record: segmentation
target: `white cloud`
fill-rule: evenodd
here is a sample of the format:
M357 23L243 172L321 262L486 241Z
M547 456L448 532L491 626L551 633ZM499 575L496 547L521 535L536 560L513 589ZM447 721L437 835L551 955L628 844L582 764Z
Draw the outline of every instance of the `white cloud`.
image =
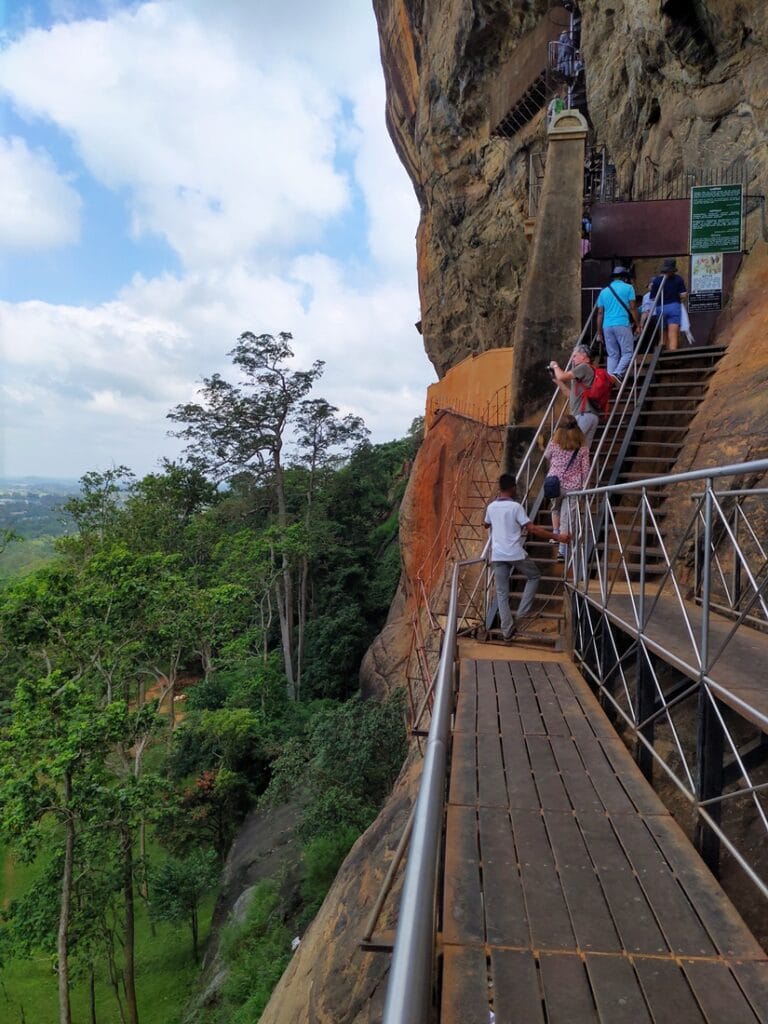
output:
M432 376L413 325L413 289L408 284L383 282L353 288L345 282L341 265L321 254L294 260L289 277L282 278L239 265L225 271L199 272L180 278L169 276L147 281L137 277L116 300L94 308L53 305L40 302L0 303L0 329L4 342L6 424L17 425L6 433L6 472L27 472L33 450L38 473L75 476L111 462L126 463L140 473L149 471L161 456L177 452L178 444L167 437L169 408L194 397L200 379L217 371L232 380L234 371L226 355L244 329L260 333L293 332L297 367L321 357L328 365L317 390L344 411L362 415L377 442L404 434L413 417L423 412L424 386Z
M340 115L336 97L306 69L289 58L267 71L238 53L232 36L190 16L183 3L149 3L102 20L61 23L49 31L33 30L6 49L0 71L0 84L24 115L49 119L70 135L89 170L102 183L115 190L129 189L134 230L162 234L190 267L243 256L251 249L285 247L341 211L348 202L348 183L335 167L335 125Z
M0 138L0 193L2 200L0 207L0 247L39 250L55 248L75 242L79 238L81 201L78 194L57 171L49 155L41 151L31 151L21 137Z
M258 0L167 0L119 5L116 0L99 0L102 19L75 20L84 0L57 0L62 22L49 31L30 30L6 47L0 67L0 87L23 118L48 120L71 141L90 174L124 201L134 233L162 235L181 257L183 270L149 277L138 265L133 278L109 301L90 307L46 302L0 303L5 429L6 471L73 475L117 461L146 473L161 455L179 450L167 436L169 408L193 397L200 377L232 371L225 354L242 331L293 333L299 366L320 358L328 364L318 390L343 410L362 414L377 441L401 435L423 408L425 384L434 377L413 324L418 317L414 237L418 212L413 192L385 130L383 85L373 13L364 0ZM355 254L343 252L343 238L351 238Z

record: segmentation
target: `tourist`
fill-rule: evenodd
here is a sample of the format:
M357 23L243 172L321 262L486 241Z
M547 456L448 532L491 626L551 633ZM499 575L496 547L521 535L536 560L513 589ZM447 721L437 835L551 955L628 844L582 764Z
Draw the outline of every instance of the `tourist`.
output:
M663 262L660 274L653 279L650 290L650 300L655 300L661 288L661 298L656 307L655 316L661 315L663 322L663 341L665 349L669 351L675 351L678 347L682 315L682 301L687 298L687 288L683 279L677 272L676 259L667 257Z
M584 436L586 447L590 447L599 422L599 411L586 397L586 392L591 388L595 378L595 373L589 347L583 344L576 346L571 356L570 369L564 371L554 359L549 365L558 388L568 398L570 415L574 416Z
M571 533L575 518L575 500L569 497L573 492L581 490L585 487L589 476L590 456L584 436L574 416L565 416L549 442L544 452L544 457L549 461L549 474L558 478L560 482L560 496L551 499L552 530L555 535L559 535L561 524L567 533ZM558 560L563 561L566 553L565 544L561 543L558 552Z
M524 508L516 499L515 477L503 473L499 479L499 494L487 507L483 525L491 530L491 546L490 561L493 570L502 636L505 641L511 640L517 631L517 622L530 615L542 572L534 561L528 557L524 545L527 534L550 540L557 540L565 544L571 539L566 532L558 537L551 531L531 523ZM518 571L526 580L522 596L514 620L511 612L509 600L510 576Z
M630 283L629 271L622 266L615 266L608 285L600 291L597 301L597 338L605 344L608 373L618 385L631 361L634 348L634 332L640 330L640 325L634 288Z

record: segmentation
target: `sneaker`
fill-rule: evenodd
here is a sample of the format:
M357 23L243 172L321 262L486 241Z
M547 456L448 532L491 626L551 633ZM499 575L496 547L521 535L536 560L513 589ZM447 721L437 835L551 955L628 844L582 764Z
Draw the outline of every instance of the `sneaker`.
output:
M617 388L620 387L623 377L613 374L607 374L613 386Z
M517 634L517 628L514 624L510 630L502 634L502 641L506 643L512 642L515 638Z

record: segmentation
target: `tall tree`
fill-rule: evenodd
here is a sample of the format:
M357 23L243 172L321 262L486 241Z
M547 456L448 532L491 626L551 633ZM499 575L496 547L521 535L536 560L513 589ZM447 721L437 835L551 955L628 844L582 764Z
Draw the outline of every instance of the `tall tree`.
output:
M274 496L276 523L281 530L288 528L288 521L283 458L286 429L298 408L322 373L323 363L316 360L308 370L294 370L289 366L293 355L289 333L255 335L245 331L229 354L243 381L234 385L217 374L202 381L202 402L180 405L169 413L170 420L186 425L174 434L187 441L186 454L192 466L217 480L225 480L245 471L255 474L261 483L268 484ZM289 553L276 544L274 554L282 569L274 583L288 690L291 697L295 696L294 591Z
M296 695L300 695L304 661L305 633L308 615L309 587L311 562L310 539L313 534L313 517L315 492L330 471L338 466L347 454L366 440L369 434L361 418L350 414L343 417L338 416L339 409L322 398L304 400L300 405L295 420L297 432L296 444L298 464L305 469L307 477L304 522L307 543L301 559L299 575L297 620Z
M18 684L13 704L13 721L0 740L0 825L3 836L30 859L44 849L50 851L51 835L57 835L61 868L56 939L60 1024L71 1024L70 991L70 934L77 834L83 825L92 822L96 815L111 815L107 754L127 733L128 708L121 701L104 708L78 680L67 680L57 673L34 682L23 680ZM60 827L55 833L44 826L47 818L53 818Z

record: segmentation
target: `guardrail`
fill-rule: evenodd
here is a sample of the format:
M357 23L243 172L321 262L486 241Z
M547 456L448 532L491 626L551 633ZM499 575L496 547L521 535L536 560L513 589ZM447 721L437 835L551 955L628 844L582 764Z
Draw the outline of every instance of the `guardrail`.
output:
M767 459L580 491L571 497L577 505L566 580L573 604L574 653L585 675L593 681L608 712L635 738L637 760L648 776L657 765L696 812L696 844L711 867L717 868L721 843L766 898L768 885L736 837L737 803L752 816L764 843L768 836L768 782L756 781L752 768L767 757L768 691L761 687L768 654L768 638L749 626L768 622L768 562L765 539L768 520L768 489L737 486L744 478L757 483L768 471ZM693 496L694 510L675 526L673 543L659 525L659 502L675 498L675 509L687 507L685 485L702 483L704 488ZM629 491L640 492L636 506L620 503ZM629 520L618 522L620 508Z
M404 882L400 904L397 930L382 1022L386 1024L422 1024L429 1019L434 950L437 877L442 830L448 744L453 707L458 613L459 578L461 569L484 560L474 559L453 564L448 610L439 663L434 686L434 701L419 790L414 812Z

